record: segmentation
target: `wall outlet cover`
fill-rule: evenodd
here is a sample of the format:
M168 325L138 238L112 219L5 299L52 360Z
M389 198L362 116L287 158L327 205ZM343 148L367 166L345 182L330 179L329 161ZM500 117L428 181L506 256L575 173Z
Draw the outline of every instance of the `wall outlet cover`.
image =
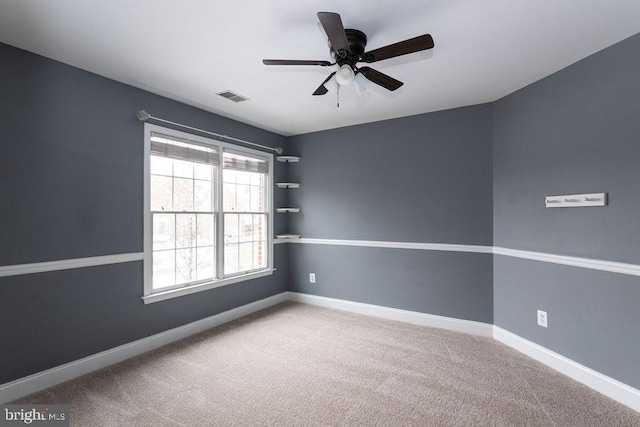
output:
M309 273L309 282L312 283L316 283L316 277L315 273Z
M547 311L537 310L537 324L540 326L547 328Z

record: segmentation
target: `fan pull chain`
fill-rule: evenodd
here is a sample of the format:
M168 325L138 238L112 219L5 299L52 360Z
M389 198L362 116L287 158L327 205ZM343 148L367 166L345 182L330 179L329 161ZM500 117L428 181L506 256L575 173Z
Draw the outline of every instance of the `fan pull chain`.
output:
M339 93L340 95L340 86L342 85L338 84L337 87L336 91L337 101L337 108L341 107L340 106Z

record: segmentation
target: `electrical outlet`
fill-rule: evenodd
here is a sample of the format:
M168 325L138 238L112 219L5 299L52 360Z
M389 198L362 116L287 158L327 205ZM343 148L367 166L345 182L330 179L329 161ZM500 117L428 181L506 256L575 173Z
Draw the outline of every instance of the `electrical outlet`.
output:
M309 273L309 282L312 283L316 283L316 277L315 273Z
M540 326L547 328L547 311L537 310L537 324Z

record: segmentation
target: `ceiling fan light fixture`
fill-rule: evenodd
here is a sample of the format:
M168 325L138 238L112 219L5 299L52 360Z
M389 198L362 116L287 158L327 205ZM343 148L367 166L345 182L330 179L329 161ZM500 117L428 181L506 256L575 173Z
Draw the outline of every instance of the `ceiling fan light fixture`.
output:
M363 92L367 88L369 81L361 72L359 72L355 75L354 79L354 83L356 88L358 92Z
M344 63L340 68L335 75L335 79L339 85L343 86L347 86L353 82L355 77L354 72L350 65Z

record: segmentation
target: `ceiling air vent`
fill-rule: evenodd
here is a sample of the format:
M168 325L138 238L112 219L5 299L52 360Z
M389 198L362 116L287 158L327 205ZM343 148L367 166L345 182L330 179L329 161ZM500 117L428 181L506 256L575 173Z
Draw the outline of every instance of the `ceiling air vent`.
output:
M242 102L248 100L248 98L246 98L231 91L226 91L218 93L218 95L237 103Z

